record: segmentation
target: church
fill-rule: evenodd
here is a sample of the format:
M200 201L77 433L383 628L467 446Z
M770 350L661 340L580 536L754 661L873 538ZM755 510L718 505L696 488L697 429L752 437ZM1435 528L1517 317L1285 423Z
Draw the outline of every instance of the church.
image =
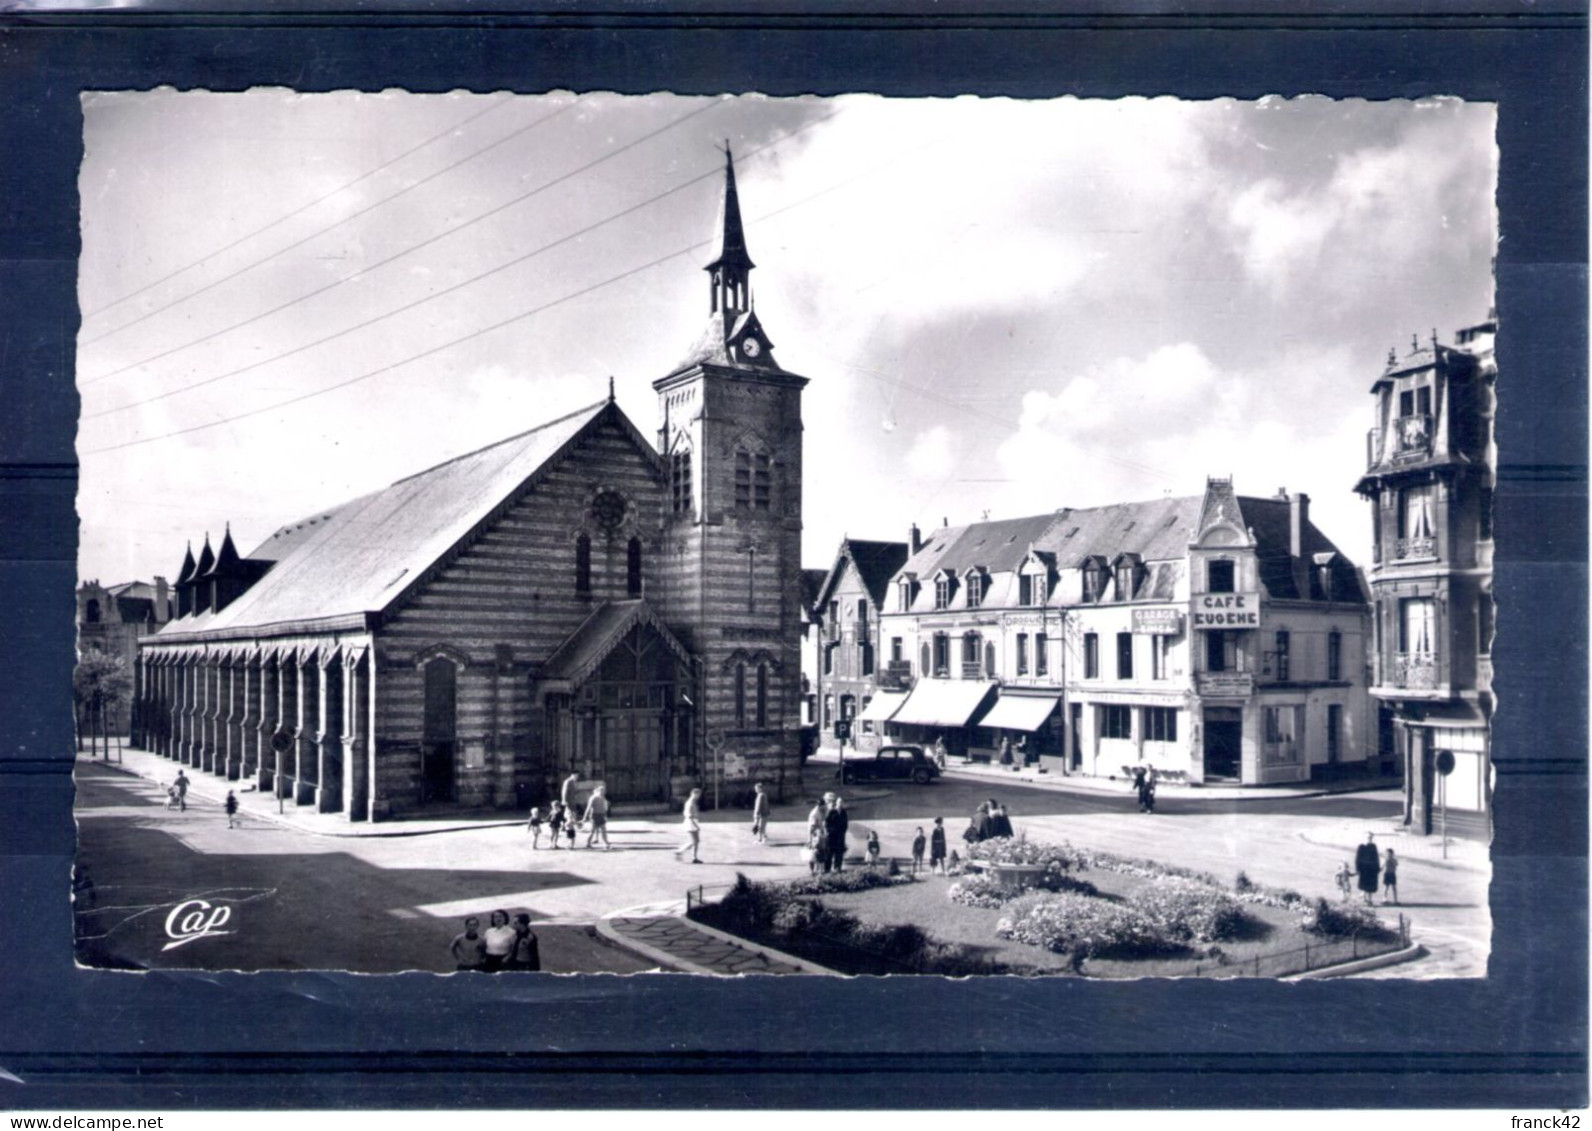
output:
M134 742L197 771L257 784L262 791L355 821L527 805L550 796L572 771L587 783L604 782L614 802L667 804L720 778L730 795L761 779L780 797L799 780L801 692L802 377L782 369L752 306L752 269L728 150L716 255L709 264L707 328L683 362L655 382L660 420L655 444L618 408L611 384L605 399L281 528L245 556L227 531L219 546L186 556L176 583L177 615L141 643L136 673Z

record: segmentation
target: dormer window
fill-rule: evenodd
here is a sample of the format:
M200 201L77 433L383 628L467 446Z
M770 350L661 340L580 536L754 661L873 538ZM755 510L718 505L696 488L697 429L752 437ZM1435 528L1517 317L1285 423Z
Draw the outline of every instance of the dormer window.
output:
M906 612L910 610L916 598L916 583L910 579L903 579L899 584L899 611Z
M1133 599L1139 578L1139 558L1133 554L1123 554L1117 560L1114 567L1115 595L1116 601L1128 601Z
M945 609L949 607L953 590L952 578L947 574L941 574L935 581L935 609Z
M1101 600L1104 592L1106 576L1105 562L1102 558L1095 556L1085 560L1082 567L1083 598L1084 602L1097 602Z
M969 572L966 576L966 603L968 608L975 608L981 606L984 593L984 579L982 573L976 569Z

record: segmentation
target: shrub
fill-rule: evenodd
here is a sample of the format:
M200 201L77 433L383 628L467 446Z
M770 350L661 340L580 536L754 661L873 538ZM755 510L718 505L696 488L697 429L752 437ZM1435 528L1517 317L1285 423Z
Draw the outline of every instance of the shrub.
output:
M1087 851L1079 853L1088 867L1150 879L1172 877L1195 881L1219 889L1223 887L1213 874L1142 858L1126 857L1103 851Z
M719 903L721 913L736 922L752 926L766 926L772 921L784 901L766 885L752 882L744 874L738 873L735 882Z
M997 925L997 935L1057 952L1075 955L1075 966L1085 958L1098 957L1134 958L1163 953L1174 947L1142 911L1128 905L1121 905L1072 893L1032 893L1013 901Z
M1379 941L1392 938L1394 934L1368 907L1356 904L1334 904L1323 898L1319 898L1312 904L1307 904L1301 915L1302 930L1329 938L1342 938L1354 935Z
M1143 914L1163 936L1173 940L1207 942L1234 939L1251 927L1251 918L1234 897L1214 887L1176 877L1162 877L1140 887L1128 897L1127 904Z
M855 869L846 872L826 873L803 877L776 885L764 885L792 895L818 895L835 893L864 891L900 883L914 882L913 877L899 872L891 873L878 869Z
M989 863L1036 865L1063 872L1084 870L1088 865L1086 855L1069 844L1056 844L1028 840L1025 833L1012 838L995 838L972 844L968 849L968 859Z
M967 906L997 909L1029 890L1056 892L1068 891L1090 896L1098 896L1098 889L1091 883L1070 876L1061 871L1047 868L1045 872L1035 877L1020 890L1006 885L994 872L970 873L947 890L947 896L953 901Z

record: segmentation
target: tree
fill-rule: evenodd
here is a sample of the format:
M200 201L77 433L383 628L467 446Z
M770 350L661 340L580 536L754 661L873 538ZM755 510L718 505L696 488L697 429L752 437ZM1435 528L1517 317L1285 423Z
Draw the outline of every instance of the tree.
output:
M106 718L131 696L131 678L121 656L92 649L81 656L74 673L74 692L80 720L84 720L90 731L92 753L95 733L104 736L107 759L109 755L109 737ZM80 723L79 734L80 746L83 727Z

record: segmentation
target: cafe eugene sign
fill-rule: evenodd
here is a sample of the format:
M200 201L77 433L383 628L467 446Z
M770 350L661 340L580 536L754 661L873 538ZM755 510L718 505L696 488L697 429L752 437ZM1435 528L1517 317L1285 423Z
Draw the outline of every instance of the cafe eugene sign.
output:
M1260 628L1260 601L1258 593L1210 593L1197 596L1193 599L1192 618L1192 627L1197 630L1229 629L1233 630L1256 629Z

